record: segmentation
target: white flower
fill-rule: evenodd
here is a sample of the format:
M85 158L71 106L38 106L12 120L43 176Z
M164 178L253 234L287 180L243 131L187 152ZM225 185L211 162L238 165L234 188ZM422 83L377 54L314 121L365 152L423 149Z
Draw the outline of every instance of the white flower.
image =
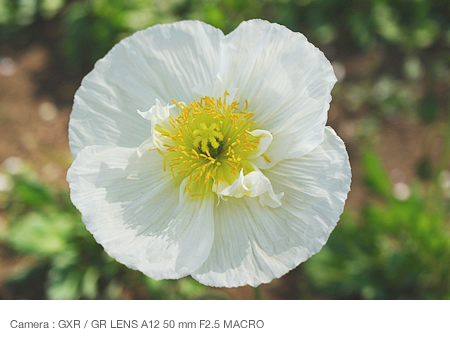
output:
M325 127L331 90L336 80L329 60L300 33L294 33L282 26L258 20L244 22L233 32L225 36L221 31L201 22L187 21L153 27L135 34L117 44L83 81L76 95L69 127L70 146L75 160L68 173L72 201L81 212L86 227L111 256L131 268L136 269L155 279L178 278L190 275L205 285L234 287L248 284L255 286L281 276L321 250L342 213L350 183L350 166L344 144L330 127Z

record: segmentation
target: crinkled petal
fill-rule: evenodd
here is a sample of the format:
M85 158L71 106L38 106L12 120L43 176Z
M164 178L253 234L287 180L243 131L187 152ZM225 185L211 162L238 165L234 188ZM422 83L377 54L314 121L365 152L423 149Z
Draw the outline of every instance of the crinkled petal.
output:
M212 97L225 99L227 103L231 103L234 101L239 102L240 93L238 88L225 88L223 81L219 74L217 74L215 83L213 88L204 84L198 84L193 90L201 97L207 96ZM225 92L228 93L225 98Z
M226 202L222 202L214 209L215 233L213 248L207 260L192 276L205 285L234 287L248 284L255 286L281 276L319 251L326 242L337 222L342 211L350 186L351 175L348 157L344 144L331 128L326 127L325 132L325 141L303 157L281 161L275 166L265 172L275 190L284 192L281 207L275 209L261 206L256 199L245 196L239 199L231 198Z
M321 51L308 42L302 34L291 31L283 26L260 20L250 20L240 24L238 28L224 38L221 44L221 58L220 73L226 88L239 88L240 98L249 100L248 110L254 112L255 128L262 128L273 133L273 143L268 147L267 155L286 141L290 141L290 146L285 150L286 158L300 157L311 151L323 141L323 130L325 126L331 97L330 92L336 80L332 67ZM281 158L272 159L278 162Z
M277 164L281 160L285 159L288 153L290 147L293 140L293 136L287 136L286 139L277 139L273 140L264 153L265 158L261 157L251 161L253 165L254 164L257 168L262 170L270 168Z
M280 200L283 196L283 193L277 194L274 193L270 180L259 170L252 171L244 176L243 170L241 170L238 178L230 185L218 191L217 194L221 196L229 196L239 198L245 196L256 197L260 197L260 203L263 205L267 205L271 207L279 207L281 204Z
M150 135L150 123L136 114L136 110L146 111L154 105L157 98L166 103L171 103L172 99L188 102L198 95L193 90L197 84L203 84L212 88L216 81L219 59L219 46L223 33L219 30L208 25L197 21L184 21L171 24L157 25L136 33L120 42L102 59L97 62L92 72L86 76L76 94L69 127L70 148L74 156L86 146L95 145L137 147Z
M150 134L151 138L143 142L138 149L138 154L141 155L143 150L148 147L148 149L155 148L159 149L161 153L161 151L166 151L165 143L172 141L166 137L162 136L161 133L155 130L156 124L166 129L171 129L172 127L169 122L169 119L171 115L171 111L176 106L167 104L163 106L158 99L155 100L156 104L150 108L150 110L143 112L138 110L139 115L140 115L145 119L151 122L151 127ZM173 113L176 117L175 113Z
M142 111L138 110L137 112L145 119L151 122L152 126L152 132L153 132L155 125L168 119L170 115L170 109L174 107L176 105L171 105L167 104L163 106L159 100L160 99L155 99L155 105L154 105L147 111Z
M273 137L271 133L265 130L263 130L257 129L259 130L249 131L248 133L253 136L257 138L259 138L259 142L257 146L248 157L248 159L254 159L258 158L263 154L264 154L271 143L273 139Z
M133 269L136 269L155 279L170 279L183 277L200 267L209 254L213 240L214 229L213 214L214 196L192 198L181 203L179 199L179 187L175 185L172 176L163 170L162 158L157 151L145 153L139 158L135 149L125 148L113 148L102 146L91 146L84 149L79 153L68 173L72 201L82 214L83 221L88 229L111 257Z
M155 146L153 142L153 136L143 142L138 148L137 150L137 154L140 158L145 152L155 149Z

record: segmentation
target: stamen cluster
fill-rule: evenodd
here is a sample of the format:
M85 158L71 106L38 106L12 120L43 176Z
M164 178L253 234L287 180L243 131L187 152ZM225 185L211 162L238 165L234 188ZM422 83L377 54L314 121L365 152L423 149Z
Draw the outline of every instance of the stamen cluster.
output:
M225 92L224 99L205 96L198 101L194 99L188 106L173 100L181 111L177 119L170 115L169 122L172 128L159 126L155 128L162 136L166 138L164 146L167 151L164 155L165 170L167 165L173 176L181 181L189 177L186 187L193 197L202 195L212 188L212 184L221 181L225 181L231 184L238 176L242 168L245 174L254 170L246 159L259 144L259 138L250 134L250 127L256 122L247 122L255 114L247 111L248 103L246 99L245 109L241 110L237 101L227 104L226 98L229 94Z

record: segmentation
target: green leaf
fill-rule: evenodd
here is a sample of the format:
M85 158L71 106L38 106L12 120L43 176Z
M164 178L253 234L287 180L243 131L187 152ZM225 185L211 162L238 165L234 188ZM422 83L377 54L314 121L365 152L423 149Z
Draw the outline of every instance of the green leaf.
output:
M36 213L31 213L23 218L12 227L9 234L6 239L16 250L22 253L30 253L43 258L51 256L62 252L67 249L67 242L71 232L72 224L70 215L66 215L62 213L52 213L48 214Z
M39 207L45 204L52 202L52 196L49 188L41 184L25 179L15 179L16 184L13 190L19 201L22 201L25 205L33 207Z
M82 287L81 291L83 296L92 299L96 298L98 291L98 280L100 276L98 269L94 267L89 267L84 274L83 278L82 279Z
M425 157L420 160L417 166L417 175L423 180L428 180L432 178L433 174L433 167L429 158Z
M371 190L387 199L391 197L391 193L392 185L388 174L379 158L373 151L367 149L362 152L361 160L364 173L365 177L364 178L366 184Z
M427 124L434 122L439 118L439 106L433 94L428 94L427 96L423 98L419 106L419 115L422 121Z

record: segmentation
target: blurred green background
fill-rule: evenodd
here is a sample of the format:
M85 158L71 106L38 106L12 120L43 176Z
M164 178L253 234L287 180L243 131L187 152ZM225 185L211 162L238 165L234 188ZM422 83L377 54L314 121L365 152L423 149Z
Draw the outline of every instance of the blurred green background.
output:
M108 257L83 226L80 215L70 202L64 174L72 161L67 139L67 124L74 94L82 79L116 42L136 31L155 24L187 19L202 20L229 33L243 20L261 18L282 24L293 30L304 33L310 41L321 49L332 63L339 81L334 88L328 122L346 142L353 170L352 188L341 220L322 251L283 277L261 287L263 299L450 299L450 2L446 0L249 0L208 0L0 0L0 298L5 299L227 299L246 299L254 296L251 288L213 289L201 285L189 277L176 281L155 281L125 267Z

